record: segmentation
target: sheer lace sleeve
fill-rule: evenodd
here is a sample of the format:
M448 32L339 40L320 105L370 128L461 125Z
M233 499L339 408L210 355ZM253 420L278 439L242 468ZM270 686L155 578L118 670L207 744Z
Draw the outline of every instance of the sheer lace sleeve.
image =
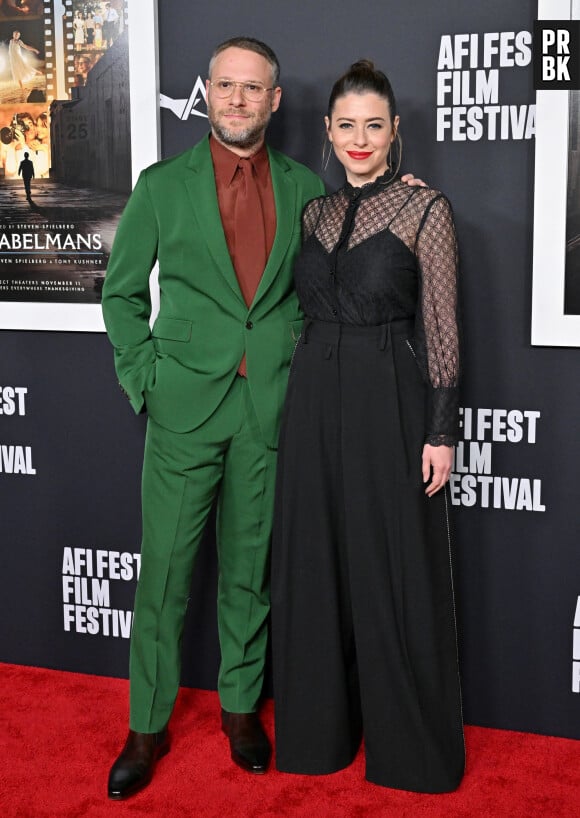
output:
M416 321L416 333L424 360L423 364L431 387L428 413L426 442L432 445L454 445L458 436L459 338L457 283L458 253L451 203L440 193L431 202L425 212L417 235L416 254L420 266L421 278L420 298Z
M302 243L315 231L322 212L325 197L324 196L312 200L306 204L302 213Z

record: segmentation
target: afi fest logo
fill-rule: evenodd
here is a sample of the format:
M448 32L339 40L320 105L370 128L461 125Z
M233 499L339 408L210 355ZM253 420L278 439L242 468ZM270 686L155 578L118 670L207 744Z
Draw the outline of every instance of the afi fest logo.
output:
M207 118L207 113L196 109L198 105L202 100L206 104L206 96L205 83L200 76L198 76L188 99L174 99L161 93L160 96L160 107L171 110L180 120L188 120L190 116L197 116Z

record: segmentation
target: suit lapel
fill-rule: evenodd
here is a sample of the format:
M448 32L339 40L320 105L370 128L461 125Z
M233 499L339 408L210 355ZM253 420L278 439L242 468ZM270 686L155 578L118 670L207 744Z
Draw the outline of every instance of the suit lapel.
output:
M206 138L192 149L190 158L187 164L187 175L185 183L190 203L211 255L214 260L218 270L240 301L245 304L227 246L220 215L215 182L215 178L208 139Z
M226 242L221 220L215 184L215 178L208 139L204 139L192 149L187 165L187 174L185 182L189 200L209 250L218 270L242 304L246 306L239 285ZM297 189L288 164L280 153L272 153L268 148L276 211L276 232L274 242L262 277L252 304L252 309L265 296L274 281L286 255L295 230Z
M266 266L251 307L253 309L269 290L279 270L286 255L294 233L296 213L296 200L297 192L296 185L289 171L290 167L281 154L274 153L268 149L276 212L276 232L274 242Z

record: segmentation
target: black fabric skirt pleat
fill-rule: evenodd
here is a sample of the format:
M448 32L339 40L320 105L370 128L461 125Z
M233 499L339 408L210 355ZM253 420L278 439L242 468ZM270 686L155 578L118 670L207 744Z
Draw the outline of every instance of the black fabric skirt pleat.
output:
M277 766L282 771L320 775L343 768L352 761L364 736L367 779L381 785L422 792L442 792L456 789L464 772L464 748L452 577L448 494L444 490L427 499L420 469L425 427L426 390L413 354L411 322L363 328L307 320L293 359L280 441L272 562L272 623Z

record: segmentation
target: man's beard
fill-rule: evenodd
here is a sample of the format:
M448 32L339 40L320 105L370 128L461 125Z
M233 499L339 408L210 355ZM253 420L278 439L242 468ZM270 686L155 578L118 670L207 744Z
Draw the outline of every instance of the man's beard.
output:
M225 145L245 149L249 149L260 143L263 139L264 133L270 118L269 112L264 116L259 116L255 119L250 119L250 124L246 128L233 130L220 123L210 107L208 105L208 120L213 132L219 141Z

